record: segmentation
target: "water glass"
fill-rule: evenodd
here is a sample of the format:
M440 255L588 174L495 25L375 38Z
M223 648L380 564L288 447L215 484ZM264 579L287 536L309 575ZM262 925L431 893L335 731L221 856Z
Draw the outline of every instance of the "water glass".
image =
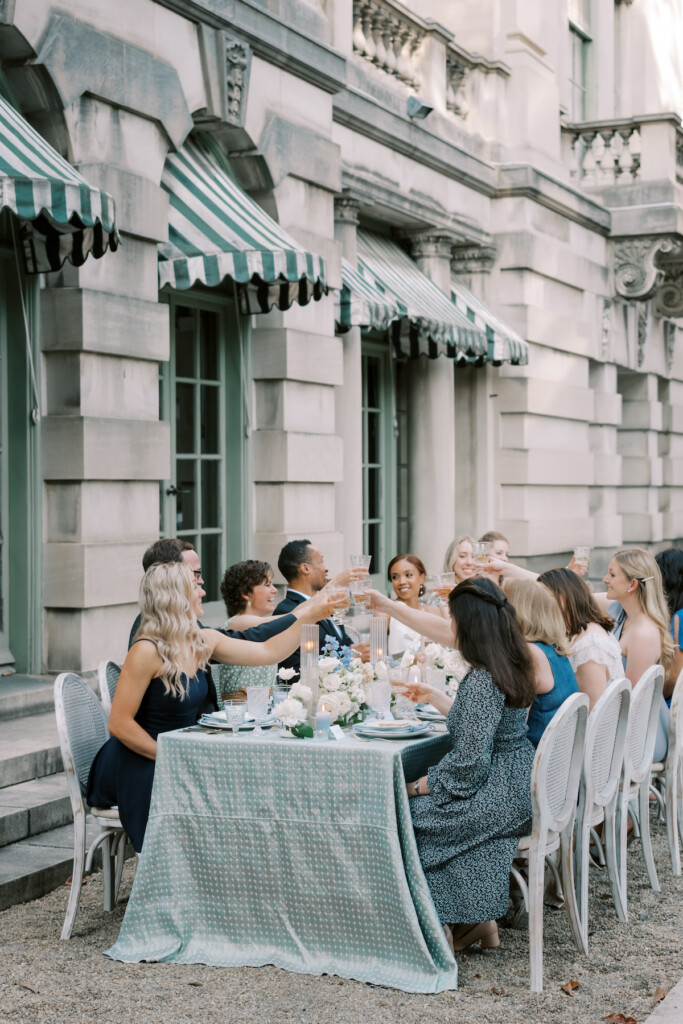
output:
M472 545L473 551L473 557L476 564L481 566L486 564L490 561L491 546L491 542L481 541L477 541Z
M350 563L352 568L363 568L369 571L372 556L368 555L350 555Z
M350 587L351 594L354 604L358 606L363 610L367 610L369 601L368 590L368 583L364 580L355 580L351 582Z
M369 703L377 718L381 720L390 715L391 707L391 684L389 680L372 680L369 685Z
M336 586L332 586L327 590L334 606L334 611L332 616L332 620L335 624L339 625L343 624L345 614L349 607L350 601L349 589L346 587Z
M240 727L244 722L245 716L245 706L244 702L226 701L224 707L227 722L231 727L233 733L235 734L239 731Z
M253 716L257 724L267 717L270 692L268 686L249 686L246 688L247 696L247 709L249 714Z

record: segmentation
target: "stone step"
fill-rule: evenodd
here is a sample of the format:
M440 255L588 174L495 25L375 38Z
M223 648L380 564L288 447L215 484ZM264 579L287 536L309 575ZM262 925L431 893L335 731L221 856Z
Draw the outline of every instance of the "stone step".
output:
M62 885L72 873L73 855L73 825L67 825L26 839L0 849L0 911L18 903L40 897ZM92 825L86 828L86 848L98 831L98 826Z
M54 711L19 718L15 720L0 721L0 787L7 787L57 773L62 771L62 762L57 733L57 729Z
M54 706L54 682L55 676L31 676L15 674L6 676L0 678L0 721L4 721L41 713L48 711Z
M0 789L0 848L12 844L55 828L62 827L72 821L72 813L65 775L61 773Z

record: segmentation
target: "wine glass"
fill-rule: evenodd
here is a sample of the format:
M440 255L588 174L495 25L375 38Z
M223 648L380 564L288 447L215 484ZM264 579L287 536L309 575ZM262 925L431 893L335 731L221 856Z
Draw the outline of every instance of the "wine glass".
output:
M455 573L451 572L445 573L434 575L434 589L439 599L439 603L443 606L447 605L450 592L454 589L456 582Z
M334 607L334 611L332 617L332 622L338 625L344 624L344 616L350 605L350 599L349 588L340 586L331 586L328 590L329 597Z
M244 702L231 701L227 701L224 705L226 715L226 719L231 728L233 734L237 734L244 721L245 715L245 709Z

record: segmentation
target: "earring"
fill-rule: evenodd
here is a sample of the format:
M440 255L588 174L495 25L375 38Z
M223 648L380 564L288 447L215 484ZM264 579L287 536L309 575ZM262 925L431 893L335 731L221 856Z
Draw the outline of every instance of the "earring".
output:
M421 597L425 595L426 589L424 583L420 585L418 596Z

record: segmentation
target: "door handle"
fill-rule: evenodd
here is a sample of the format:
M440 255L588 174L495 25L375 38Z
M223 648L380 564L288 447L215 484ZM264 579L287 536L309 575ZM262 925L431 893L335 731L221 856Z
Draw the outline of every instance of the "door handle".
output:
M178 488L172 484L166 489L166 496L177 496L183 493L188 493L188 489Z

